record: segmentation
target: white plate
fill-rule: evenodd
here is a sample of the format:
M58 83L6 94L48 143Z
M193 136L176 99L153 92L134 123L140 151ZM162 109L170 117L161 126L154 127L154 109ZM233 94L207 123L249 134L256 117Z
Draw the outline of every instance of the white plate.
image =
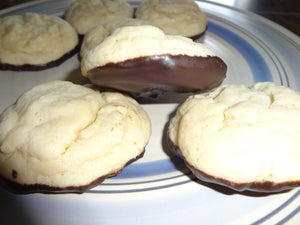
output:
M166 147L165 140L165 134L166 124L178 104L174 103L156 104L142 104L150 116L153 126L153 133L144 157L138 161L130 165L118 176L108 179L102 184L81 195L73 194L51 195L40 194L20 195L10 194L4 190L0 190L0 223L11 224L139 224L257 224L265 223L270 224L289 222L294 222L297 214L300 210L300 189L295 189L289 192L279 194L265 195L246 193L239 193L214 185L205 184L196 180L192 174L187 170L181 160L173 156ZM254 14L211 3L198 1L199 6L208 14L208 28L206 34L198 41L203 42L216 52L226 63L228 67L227 77L223 83L245 84L249 85L259 81L270 81L300 90L299 62L300 52L300 41L298 37L285 29L265 19ZM82 84L88 81L80 75L79 63L76 55L58 67L38 72L22 72L0 71L0 111L4 110L7 106L13 103L20 94L38 84L48 81L60 79ZM37 1L0 11L0 17L27 12L36 12L60 16L72 2L71 0L54 0L50 1ZM130 1L136 7L140 1Z

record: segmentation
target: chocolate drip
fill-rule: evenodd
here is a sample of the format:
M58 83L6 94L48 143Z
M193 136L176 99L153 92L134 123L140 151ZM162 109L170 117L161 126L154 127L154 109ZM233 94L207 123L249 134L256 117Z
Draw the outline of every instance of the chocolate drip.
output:
M91 82L101 87L106 87L122 91L126 91L137 97L158 97L169 92L183 93L192 92L202 92L207 91L220 85L224 79L226 74L227 68L226 64L218 56L198 57L183 55L157 55L159 56L141 57L118 63L111 63L95 68L88 72L88 77Z

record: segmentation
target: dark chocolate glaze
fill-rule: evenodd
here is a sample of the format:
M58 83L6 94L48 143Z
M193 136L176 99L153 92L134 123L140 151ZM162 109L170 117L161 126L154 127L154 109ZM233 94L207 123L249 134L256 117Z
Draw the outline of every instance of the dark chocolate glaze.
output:
M47 69L58 66L74 55L79 51L80 47L80 42L75 48L68 52L58 59L53 61L51 61L45 64L36 64L38 65L30 64L26 64L18 65L3 63L0 62L0 70L22 71L39 71Z
M178 146L176 146L168 137L168 143L169 147L176 155L177 156L183 159L186 165L191 171L195 176L197 178L202 181L219 185L232 189L239 192L248 191L268 193L282 192L283 191L292 189L300 186L300 180L298 181L289 181L280 183L270 182L272 181L255 182L255 181L247 183L238 183L225 179L211 175L208 174L203 171L200 170L189 164L186 159L182 156L181 152Z
M193 57L185 55L175 55L177 56L166 54L168 55L161 55L135 58L118 63L111 63L95 68L88 72L88 77L91 82L101 87L106 87L131 93L135 97L160 97L160 96L170 92L178 93L197 92L204 92L219 86L223 81L226 75L227 67L223 60L217 56L199 57Z
M20 184L11 180L7 179L0 175L0 185L10 192L17 194L28 194L35 193L56 194L75 193L79 194L83 193L92 188L98 185L104 181L105 179L116 175L122 172L122 171L126 166L139 159L143 157L145 150L135 158L130 160L126 163L124 167L119 170L109 174L104 175L100 177L88 184L87 185L77 186L59 187L51 186L43 184Z

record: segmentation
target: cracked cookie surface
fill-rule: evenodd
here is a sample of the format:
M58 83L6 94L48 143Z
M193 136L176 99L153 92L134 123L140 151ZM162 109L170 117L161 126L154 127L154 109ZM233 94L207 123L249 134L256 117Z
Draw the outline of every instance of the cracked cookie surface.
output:
M228 186L237 190L272 191L278 191L295 187L300 185L300 177L298 172L300 168L300 124L298 119L300 115L300 93L289 88L266 82L264 83L257 83L249 88L242 85L225 85L221 86L206 96L202 95L196 95L191 97L178 109L176 116L172 118L169 128L169 138L173 147L184 159L187 164L199 179Z
M8 16L0 19L0 69L25 70L39 70L58 65L73 55L78 51L78 47L79 41L78 36L74 28L69 23L58 17L34 13L26 13L22 15L18 15Z
M78 85L65 81L54 81L37 86L20 96L16 103L8 107L0 116L0 175L7 180L21 185L38 186L51 191L51 187L58 189L75 189L88 185L98 179L118 173L130 162L142 155L151 133L151 127L149 119L146 113L136 101L124 95L113 92L100 92L91 88Z

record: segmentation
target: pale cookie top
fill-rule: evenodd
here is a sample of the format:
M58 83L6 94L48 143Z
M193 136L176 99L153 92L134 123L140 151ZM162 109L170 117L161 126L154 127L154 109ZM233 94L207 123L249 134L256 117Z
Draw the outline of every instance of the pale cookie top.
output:
M166 34L177 35L181 35L187 37L192 37L201 34L205 31L207 24L207 18L205 13L201 11L198 5L192 0L146 0L139 5L135 13L136 18L141 19L148 21L152 24L162 29Z
M197 95L189 97L186 101L178 110L175 117L171 121L169 128L169 136L172 142L178 146L183 156L190 165L207 174L216 177L239 183L261 182L268 181L278 183L300 180L300 93L286 87L276 85L272 83L258 83L249 88L242 85L227 85L221 86L208 95Z
M68 22L74 26L78 33L83 35L90 29L99 24L107 22L115 19L122 18L133 18L133 9L126 1L122 0L78 0L69 7L65 13L64 17Z
M90 50L97 46L99 44L116 29L120 27L129 26L136 26L150 24L147 22L142 20L130 18L120 18L122 19L117 19L110 21L106 23L100 24L93 28L88 31L84 36L84 38L81 47L80 54L81 58L85 54Z
M4 64L21 65L25 64L34 65L38 65L45 64L58 59L76 47L78 43L78 35L73 27L68 23L58 17L32 13L25 13L27 14L20 15L8 16L0 19L0 63Z
M190 39L181 36L165 35L163 31L156 27L149 25L145 25L141 26L129 26L118 28L107 38L84 56L81 62L81 70L83 75L87 76L88 71L94 68L105 65L108 63L116 63L135 58L148 56L163 55L167 54L176 55L201 56L204 57L211 56L215 56L215 53L203 44L194 42Z
M127 162L142 153L150 137L151 127L149 119L146 113L136 101L122 94L111 92L101 92L65 81L54 81L37 86L20 96L16 103L7 108L0 116L0 175L10 180L22 184L43 184L57 187L76 186L85 185L104 175L109 174L123 168ZM15 170L16 178L12 176Z

